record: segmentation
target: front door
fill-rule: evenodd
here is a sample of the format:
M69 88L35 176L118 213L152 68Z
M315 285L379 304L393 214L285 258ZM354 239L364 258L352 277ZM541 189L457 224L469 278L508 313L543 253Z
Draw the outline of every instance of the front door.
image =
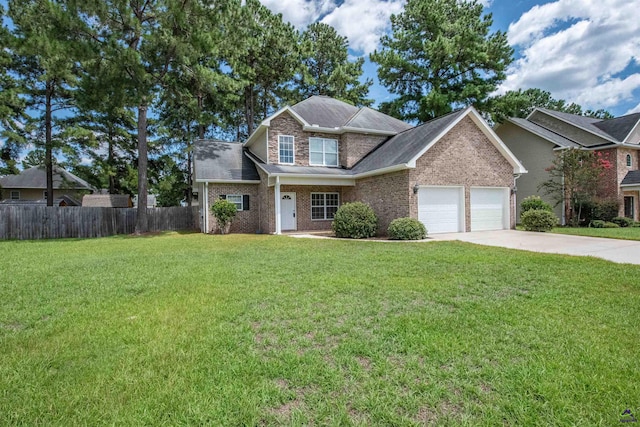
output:
M625 217L633 219L634 217L634 197L632 196L625 196L624 199L624 215Z
M297 230L296 209L296 193L281 193L280 207L281 213L281 230L286 231Z

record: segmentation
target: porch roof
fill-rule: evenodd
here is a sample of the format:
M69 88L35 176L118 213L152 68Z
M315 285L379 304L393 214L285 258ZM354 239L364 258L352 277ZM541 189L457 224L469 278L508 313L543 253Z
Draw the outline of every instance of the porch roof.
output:
M621 187L636 186L640 186L640 170L635 170L633 171L629 171L621 183Z

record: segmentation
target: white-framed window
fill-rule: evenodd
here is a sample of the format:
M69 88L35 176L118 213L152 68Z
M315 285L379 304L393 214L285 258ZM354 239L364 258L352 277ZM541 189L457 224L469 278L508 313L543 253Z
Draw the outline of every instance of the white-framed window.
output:
M227 196L226 194L226 200L236 205L237 211L244 211L243 196L241 195L228 194Z
M10 193L10 199L13 200L20 200L20 191L18 190L12 190Z
M632 167L632 158L630 154L627 154L626 157L626 166L628 167Z
M295 159L294 152L294 137L287 135L278 135L279 149L279 163L284 164L294 164Z
M338 141L335 139L313 137L309 139L309 143L310 165L329 166L338 166Z
M339 193L311 193L311 220L329 220L333 219L339 206Z

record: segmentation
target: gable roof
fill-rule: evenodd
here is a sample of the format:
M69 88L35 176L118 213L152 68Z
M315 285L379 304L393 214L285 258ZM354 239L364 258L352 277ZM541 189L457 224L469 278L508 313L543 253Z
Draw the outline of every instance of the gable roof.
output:
M0 178L0 186L5 189L18 188L39 189L46 190L47 186L46 173L46 168L43 166L36 166L31 168L24 170L19 174L15 175L10 175ZM53 169L53 189L83 190L95 191L95 188L82 179L54 164Z
M368 107L359 108L345 102L326 96L314 95L292 106L286 106L281 109L263 121L244 143L245 146L250 146L258 135L262 134L263 129L269 127L272 120L285 112L287 112L300 123L305 131L334 133L339 134L347 132L364 133L372 133L384 135L393 135L413 127L412 125Z
M561 148L572 148L579 147L579 145L568 139L549 130L537 124L521 118L511 118L506 120L537 135Z
M547 130L573 142L575 146L590 147L611 144L620 144L624 143L635 127L640 126L640 113L636 113L611 119L600 119L556 111L538 107L526 118L527 122L535 124ZM602 144L578 140L574 139L570 139L571 127L579 129L598 137L602 140ZM547 129L544 122L539 120L541 114L556 118L564 122L566 128ZM513 117L510 121L514 121Z
M244 153L243 145L238 143L209 140L197 140L194 145L194 178L196 182L244 182L259 182L260 179L254 164Z
M83 196L82 201L82 207L102 207L125 208L133 207L132 199L129 195L117 194L94 194Z
M47 199L32 200L28 200L24 199L16 200L6 199L0 201L0 204L7 205L28 205L47 206ZM67 195L63 195L60 197L53 200L53 206L64 207L79 207L80 203L75 199Z
M514 173L526 173L526 169L486 123L472 106L432 120L421 125L398 134L390 138L356 164L353 168L354 174L365 174L373 171L389 169L401 165L408 167L415 167L416 160L443 137L465 117L469 117L485 135L489 140L508 161L514 168Z
M621 186L629 186L631 185L636 186L640 185L640 170L635 170L633 171L629 171L621 183Z

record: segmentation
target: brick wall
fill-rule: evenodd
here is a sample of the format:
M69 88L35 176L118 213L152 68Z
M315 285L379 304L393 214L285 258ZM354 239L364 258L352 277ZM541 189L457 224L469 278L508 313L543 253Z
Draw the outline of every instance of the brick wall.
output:
M263 233L275 233L275 205L274 198L275 191L274 187L268 187L268 181L267 174L259 168L257 168L261 183L258 186L260 194L259 209L259 231Z
M389 137L385 136L367 135L352 133L344 133L342 137L339 155L340 157L340 163L343 167L350 168L354 166L357 162L381 143Z
M356 187L345 195L345 201L360 201L371 206L378 217L378 235L385 235L390 222L394 219L402 217L406 217L410 215L411 191L409 184L409 170L404 170L383 175L375 176L357 180Z
M513 167L502 155L480 130L470 118L466 117L437 143L433 146L417 161L416 168L410 171L408 186L409 190L416 185L453 185L464 186L465 192L465 217L466 231L470 231L471 220L470 215L470 189L475 186L498 187L505 187L514 188ZM410 211L411 217L418 218L417 196L411 191L409 195L410 199ZM511 209L511 227L515 226L515 210ZM513 194L510 199L510 206L515 207L515 199Z
M342 193L344 187L332 186L303 186L281 185L281 193L292 192L296 194L296 208L297 230L304 231L314 231L331 230L331 226L332 220L311 220L311 193L339 193L339 204L344 203ZM275 232L275 220L273 223L273 229Z
M283 112L281 115L271 120L269 131L269 141L268 145L269 149L269 163L275 164L279 164L279 148L278 135L287 135L294 136L294 148L295 156L294 160L296 166L309 166L309 137L319 137L338 140L338 148L340 156L341 145L340 135L314 132L307 132L303 131L303 126L287 112Z
M231 225L230 233L255 233L259 230L260 210L260 206L259 185L253 184L209 184L209 202L211 206L222 195L232 194L249 195L249 210L238 211ZM219 233L220 231L214 216L210 214L209 228L208 233Z

